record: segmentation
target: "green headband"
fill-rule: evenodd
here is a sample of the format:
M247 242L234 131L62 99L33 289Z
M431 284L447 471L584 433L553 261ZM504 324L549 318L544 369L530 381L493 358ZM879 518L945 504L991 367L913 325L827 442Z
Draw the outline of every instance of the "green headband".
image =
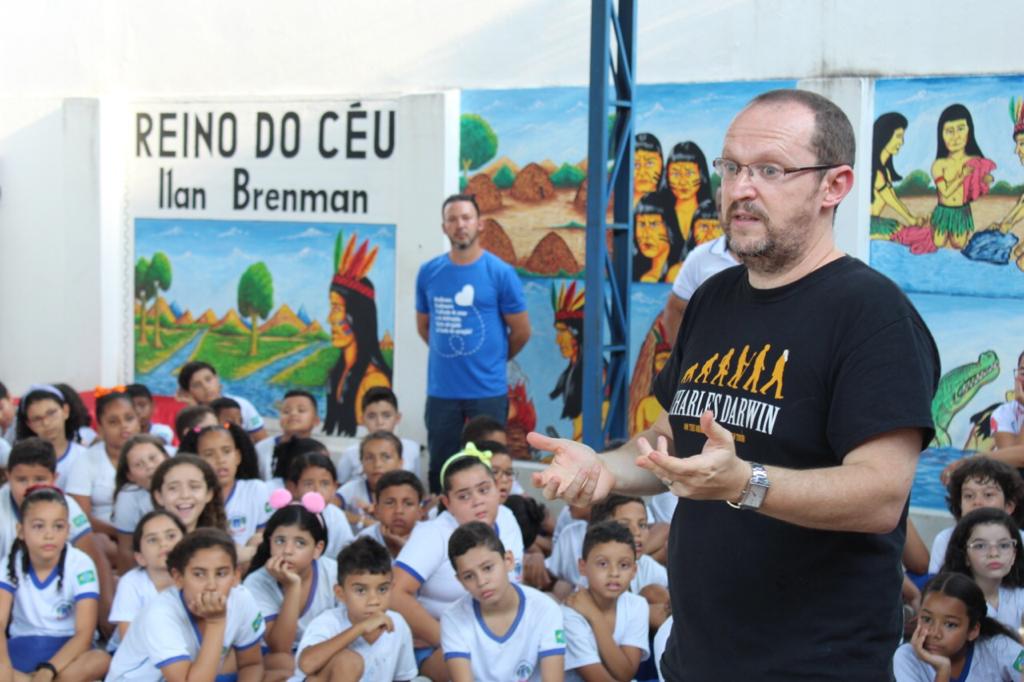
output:
M491 460L494 454L488 450L482 451L478 450L475 444L471 442L466 444L460 452L454 454L446 460L441 469L440 474L440 481L443 483L447 469L452 463L460 459L469 458L473 458L477 459L489 469L492 469Z

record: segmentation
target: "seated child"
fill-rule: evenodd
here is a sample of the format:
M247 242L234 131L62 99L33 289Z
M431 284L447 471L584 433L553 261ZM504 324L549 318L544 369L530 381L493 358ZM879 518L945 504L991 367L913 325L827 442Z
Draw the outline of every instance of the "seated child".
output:
M49 442L57 454L56 467L56 485L65 489L70 470L75 461L85 455L86 449L77 440L78 436L76 422L71 419L71 407L60 390L51 385L38 385L32 387L19 403L17 417L17 441L37 436Z
M664 682L665 678L661 671L660 665L661 659L667 646L673 624L673 617L670 615L658 630L654 637L652 645L652 657L654 659L659 681Z
M130 396L140 422L140 432L158 437L162 440L165 446L172 446L174 442L174 431L169 425L153 422L152 417L154 405L152 394L146 385L139 383L135 383L126 386L126 393Z
M382 475L376 484L373 516L378 522L365 528L359 533L359 537L368 536L387 547L392 557L396 557L404 546L422 513L421 505L425 491L419 478L411 472L402 470L388 472Z
M293 461L297 457L309 453L320 453L330 457L330 452L323 443L315 439L296 436L280 442L272 450L269 465L270 478L266 481L272 490L284 487ZM336 500L337 484L334 489L324 498L329 501ZM267 439L256 446L258 451L260 445L271 440ZM260 463L261 471L264 464Z
M1024 445L1024 352L1018 358L1016 371L1014 373L1014 399L1001 405L992 412L990 419L990 426L996 449L1000 450L1011 447Z
M384 547L369 538L360 538L346 547L338 556L336 596L342 605L323 612L307 627L298 648L296 669L292 682L351 681L379 682L386 680L411 680L417 676L411 632L402 615L390 609L392 570L390 557Z
M176 416L174 430L179 443L184 441L189 432L200 429L207 426L215 425L219 423L213 410L207 405L191 405L181 409Z
M150 487L154 472L168 456L161 438L148 434L139 434L129 439L122 447L115 474L114 509L112 522L118 533L118 569L121 574L135 566L135 556L138 551L134 546L133 537L137 530L139 521L153 509Z
M203 528L187 534L170 552L166 562L175 586L158 594L135 620L113 658L107 680L167 680L174 682L195 679L214 680L221 671L228 652L233 649L239 682L260 680L264 674L260 646L264 632L263 618L251 594L239 584L235 543L223 530Z
M325 499L333 495L337 488L334 466L324 448L323 452L311 452L298 456L291 460L289 473L285 481L286 490L295 498L302 498L306 493L315 492ZM340 551L354 539L350 525L344 513L337 506L329 504L321 512L327 531L326 547L323 552L324 557L335 559Z
M87 448L96 442L97 433L92 427L92 418L89 411L77 390L65 383L54 383L53 386L61 392L70 408L69 419L73 427L76 441Z
M987 616L984 596L980 588L966 576L955 573L939 573L925 585L919 622L910 642L902 644L895 653L893 663L896 682L930 682L934 680L950 680L986 682L994 680L1019 680L1024 651L1015 632Z
M951 473L947 486L947 505L955 520L959 521L962 516L977 508L988 507L1001 509L1011 515L1024 513L1024 481L1011 466L983 456L969 458ZM929 573L938 573L946 554L946 549L954 527L950 527L940 531L934 538L930 554Z
M512 458L508 450L508 442L505 426L495 419L487 415L479 415L468 420L464 425L461 436L461 442L463 447L468 443L473 443L481 450L489 450L496 455L502 455L497 464L492 458L492 464L495 468L496 477L499 477L499 469L511 473L511 476L505 475L505 482L497 480L499 487L503 488L504 494L502 501L510 494L523 495L524 491L520 483L515 477L512 465Z
M92 639L97 626L99 591L96 568L88 556L69 544L69 508L65 496L55 487L45 485L29 488L20 505L21 522L18 526L18 537L3 564L6 571L0 582L0 668L10 680L16 672L35 677L41 671L49 671L50 679L93 680L102 678L109 664L109 655L92 647Z
M541 531L543 522L547 516L545 507L532 497L512 494L508 496L503 503L513 514L520 528L525 546L531 547Z
M397 397L391 389L386 387L376 386L367 390L361 401L361 414L357 414L357 420L370 433L381 431L394 432L402 417L398 409ZM343 484L363 473L360 461L360 446L356 444L344 450L337 461L338 479ZM418 473L421 445L410 439L402 438L399 443L403 469L414 473Z
M167 567L167 556L173 548L186 534L184 526L176 516L163 509L146 513L139 522L131 538L136 568L128 571L119 579L110 614L110 621L118 627L109 647L113 652L123 640L133 620L141 614L148 603L161 592L171 586L173 582Z
M234 395L223 394L220 380L214 367L208 363L200 361L190 361L183 366L178 374L179 398L201 405L208 405L221 396L233 399L239 405L242 427L251 437L254 443L267 437L263 419L252 403L244 398Z
M457 528L449 539L448 553L458 580L468 593L445 612L441 619L441 639L444 656L452 682L503 682L511 680L561 681L564 677L565 642L561 610L555 601L539 591L510 582L508 575L514 569L514 558L504 547L492 528L476 520Z
M363 473L338 488L337 495L341 506L356 531L361 530L370 522L368 518L374 503L374 490L381 476L390 471L401 470L402 464L400 451L402 446L400 441L393 433L386 431L375 431L366 436L360 444L360 461Z
M213 410L219 423L230 423L243 428L242 407L235 399L222 396L210 402L210 406Z
M287 462L281 468L281 473L274 473L276 463L280 458L276 451L279 446L295 438L311 439L313 431L320 422L316 398L312 393L302 390L289 390L284 396L279 413L279 422L282 434L273 438L265 438L255 445L261 478L266 481L276 478L283 479L287 470Z
M317 616L336 605L333 589L337 578L337 565L334 559L321 557L326 544L327 530L319 513L326 505L319 493L309 492L296 501L288 491L279 488L271 497L270 503L276 510L267 523L263 537L243 584L252 594L266 622L265 643L268 650L263 664L269 676L280 670L282 680L288 678L295 668L294 652L305 631Z
M197 455L186 453L179 454L162 462L153 473L150 492L154 509L165 509L179 518L189 534L199 528L214 528L227 532L227 523L221 493L216 474L211 466Z
M486 451L491 453L491 465L495 475L495 480L498 488L500 501L503 505L510 494L523 495L523 490L517 479L512 458L504 445L497 441L472 441L480 451Z
M988 615L1015 631L1021 627L1024 616L1024 558L1021 554L1020 531L1013 519L1002 510L989 508L980 508L965 514L957 524L951 537L941 571L961 573L971 578L981 587L988 605Z
M564 621L566 680L601 679L632 680L641 661L648 657L648 604L643 598L627 591L636 570L636 550L631 533L622 525L612 520L589 526L584 540L582 556L579 562L579 570L589 584L568 596L562 608Z
M0 381L0 467L7 468L7 458L15 439L15 415L16 409L12 397L4 384Z

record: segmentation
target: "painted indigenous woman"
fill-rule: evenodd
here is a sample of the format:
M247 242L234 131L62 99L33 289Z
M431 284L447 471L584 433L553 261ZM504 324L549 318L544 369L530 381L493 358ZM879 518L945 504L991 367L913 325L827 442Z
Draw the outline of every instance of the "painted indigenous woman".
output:
M905 116L897 112L887 112L878 117L874 123L872 143L872 202L870 208L870 234L873 239L887 239L902 227L922 225L927 217L914 215L895 192L895 184L904 178L894 168L894 158L903 146L908 122ZM896 219L883 217L883 211L887 207L896 215Z
M985 158L976 141L973 120L967 108L960 104L953 104L945 109L940 115L937 127L937 154L931 170L938 196L938 202L931 217L935 245L940 248L947 246L959 250L966 245L974 231L974 223L970 203L987 192L992 179L990 172L996 164Z
M667 185L671 193L675 218L682 245L681 259L685 257L694 246L713 240L722 234L713 196L706 158L699 146L690 140L674 145L666 163Z

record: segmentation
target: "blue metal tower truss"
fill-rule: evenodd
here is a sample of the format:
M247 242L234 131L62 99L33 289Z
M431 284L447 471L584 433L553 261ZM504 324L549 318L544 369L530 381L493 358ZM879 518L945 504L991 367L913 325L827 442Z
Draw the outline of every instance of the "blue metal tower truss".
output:
M636 95L636 40L637 0L592 0L590 59L588 169L586 249L583 361L583 441L595 449L602 450L607 440L628 437L630 295L632 246L633 129ZM607 415L602 425L605 399L608 403ZM612 219L608 220L609 198L612 202ZM605 344L605 321L609 338Z

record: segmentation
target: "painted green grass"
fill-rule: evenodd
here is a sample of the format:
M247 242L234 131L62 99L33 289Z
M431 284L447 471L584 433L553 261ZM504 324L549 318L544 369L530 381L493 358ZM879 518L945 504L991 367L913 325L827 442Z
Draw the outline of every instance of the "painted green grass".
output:
M270 379L270 383L274 385L289 385L309 387L323 386L326 381L329 371L338 361L340 354L340 349L328 345L296 364L283 370Z
M147 336L148 344L144 346L139 346L137 339L135 349L135 370L140 373L147 373L164 362L174 353L192 340L198 332L197 328L161 328L161 336L164 346L161 350L153 347L154 332L153 327L147 323ZM136 334L138 338L138 329L136 325Z
M217 368L219 374L223 379L231 380L243 378L272 362L302 350L311 342L307 339L300 338L260 337L257 356L249 356L250 338L248 334L243 336L210 332L201 341L191 359L208 362Z

